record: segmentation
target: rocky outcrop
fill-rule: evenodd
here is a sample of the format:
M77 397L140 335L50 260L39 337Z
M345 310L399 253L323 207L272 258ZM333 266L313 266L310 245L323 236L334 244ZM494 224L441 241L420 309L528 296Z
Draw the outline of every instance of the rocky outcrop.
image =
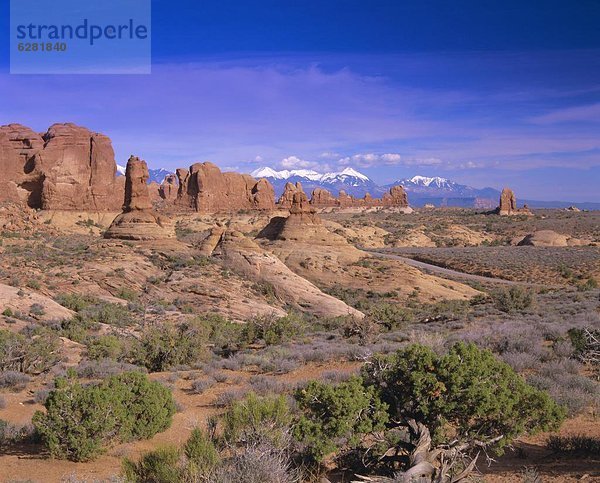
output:
M221 226L214 226L210 231L207 237L201 242L199 249L199 254L203 256L211 256L214 251L220 242L222 237L225 232L225 228Z
M576 238L570 238L565 235L556 232L552 230L539 230L535 232L527 235L518 243L518 246L552 247L582 246L586 244L584 241Z
M407 194L402 186L398 185L392 188L380 198L374 198L371 194L367 193L363 198L357 198L347 194L344 190L340 190L337 198L328 191L321 188L317 188L313 191L310 203L317 208L338 207L344 208L357 207L363 207L367 208L376 207L392 207L407 208L409 207ZM293 194L291 187L287 196L285 191L279 203L282 207L286 207L281 201L282 199L288 204ZM287 183L292 187L291 183Z
M161 196L160 191L161 185L154 181L148 184L148 188L150 199L153 205L162 201L163 200Z
M164 179L160 186L159 191L160 197L165 200L169 202L174 202L177 198L178 187L177 176L174 174L168 174Z
M499 214L504 216L509 215L516 211L517 207L516 198L513 191L508 188L504 188L501 193L500 198L498 209Z
M69 123L52 125L45 134L40 135L25 126L14 124L0 127L0 168L5 176L0 184L0 200L17 198L31 207L55 210L115 210L120 206L119 196L115 196L121 186L116 178L116 164L110 139L102 134L94 133L83 127Z
M340 190L338 196L339 203L341 207L350 207L354 205L355 203L355 198L352 196L347 194L345 190Z
M152 204L147 183L149 176L146 162L132 155L127 164L125 179L125 193L123 209L123 213L117 216L103 236L107 238L116 238L134 240L154 240L175 237L174 227L167 219L152 210Z
M273 188L267 180L256 181L251 175L229 172L222 173L217 166L209 162L193 164L189 170L177 169L176 173L179 185L176 204L181 207L203 213L209 213L223 211L237 211L246 209L273 210L275 196Z
M312 193L310 203L314 206L318 208L333 207L340 206L340 201L327 190L322 188L315 188Z
M277 203L280 208L287 209L291 208L293 200L294 194L299 191L304 191L300 182L295 183L287 182L285 186L282 194Z
M272 240L277 240L289 242L316 244L328 246L339 245L347 245L346 240L342 237L329 231L323 224L321 217L316 213L316 207L311 204L303 190L301 184L297 183L294 188L291 198L291 204L288 217L274 217L264 229L259 233L258 238L264 238ZM288 194L292 191L288 189Z
M397 185L390 188L389 192L384 194L382 198L382 204L385 206L408 207L408 197L406 192L402 186Z
M44 136L44 148L40 154L41 160L41 169L44 175L42 195L42 209L80 210L88 209L93 210L115 209L119 204L115 197L116 179L116 164L110 139L102 134L92 133L88 129L71 124L54 124Z
M500 196L499 205L496 210L496 213L502 216L525 215L534 215L525 204L520 210L517 206L516 198L514 192L509 188L505 187L502 191Z
M272 210L275 206L275 195L274 188L268 180L261 178L254 186L251 191L252 195L252 203L254 208L261 210Z
M254 242L239 232L230 230L221 234L219 243L214 252L215 256L220 258L225 266L253 281L259 283L266 283L273 287L276 297L300 310L324 317L351 316L358 318L363 318L364 314L346 304L342 301L324 293L312 283L293 272L276 256L267 252Z
M293 193L289 216L284 221L276 238L282 240L304 240L324 231L328 236L331 233L322 226L322 221L315 209L309 202L308 198L300 185L294 193Z

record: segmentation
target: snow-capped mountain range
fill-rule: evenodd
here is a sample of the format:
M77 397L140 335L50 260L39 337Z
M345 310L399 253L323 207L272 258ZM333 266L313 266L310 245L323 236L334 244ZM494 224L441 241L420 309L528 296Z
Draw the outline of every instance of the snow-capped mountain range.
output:
M349 167L339 172L333 172L321 173L311 170L287 170L277 171L268 167L263 167L253 171L251 175L256 178L265 178L272 183L278 196L283 192L285 184L289 182L295 183L299 181L301 182L305 191L309 194L316 188L324 188L337 195L341 189L354 196L364 196L367 192L374 195L384 191L384 190L365 175Z
M149 176L148 183L155 182L160 184L164 179L167 175L172 174L172 172L162 168L156 169L149 169ZM117 164L117 175L125 176L126 167Z
M463 185L441 177L429 177L418 175L409 178L401 179L386 185L378 185L367 176L352 168L347 168L339 172L319 173L313 170L287 170L277 171L268 167L261 167L250 174L256 178L266 178L272 183L278 196L282 193L286 183L300 181L308 195L314 188L325 188L337 196L341 189L357 197L361 197L368 193L374 196L380 196L392 186L401 184L409 194L409 200L415 207L430 203L437 205L473 206L476 199L487 199L490 206L497 202L500 192L492 188L478 189Z
M411 178L405 178L402 182L408 186L421 187L445 189L450 189L454 186L457 186L457 184L445 178L437 177L427 177L418 175Z
M364 181L369 181L369 178L365 175L351 168L346 168L340 172L333 172L321 174L313 170L307 170L303 169L297 170L287 170L277 171L267 167L262 167L252 172L251 175L256 178L262 178L283 179L287 180L292 177L301 177L309 179L312 181L327 182L334 182L339 179L348 179L355 178Z

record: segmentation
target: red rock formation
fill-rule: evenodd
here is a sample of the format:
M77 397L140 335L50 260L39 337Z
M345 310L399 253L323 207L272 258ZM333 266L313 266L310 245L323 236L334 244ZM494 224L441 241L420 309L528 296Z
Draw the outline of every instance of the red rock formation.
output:
M398 185L391 188L388 193L385 193L382 198L374 198L368 193L362 198L357 198L347 194L344 190L340 190L338 197L334 197L329 191L319 188L315 189L312 194L311 203L313 206L321 208L328 207L377 207L379 206L408 208L408 197L403 187ZM284 193L279 203L285 198L287 200L291 196ZM286 185L286 191L289 186ZM287 183L292 187L291 183Z
M148 188L150 199L153 204L162 201L162 198L160 192L161 185L154 181L148 184Z
M148 210L152 209L152 205L149 194L147 182L149 174L146 162L132 155L129 159L126 167L125 184L125 195L124 199L123 212L127 213L136 210Z
M125 192L123 212L116 217L104 235L105 238L116 238L134 240L151 240L175 237L174 228L168 220L152 210L152 205L147 183L149 174L146 162L132 155L127 164L125 179Z
M103 135L91 132L87 129L73 124L55 124L42 136L23 126L16 124L0 127L0 164L0 168L5 175L2 184L8 188L0 193L0 200L7 198L6 193L17 193L20 200L35 208L66 210L105 210L118 209L120 196L115 196L121 186L116 179L116 165L110 139Z
M409 206L408 202L408 198L407 194L402 186L397 185L390 188L389 193L384 194L382 198L382 204L385 206L394 206L401 207L405 208Z
M270 210L274 208L275 202L275 194L273 186L272 186L267 179L261 178L255 185L252 189L253 201L254 207L260 210Z
M177 198L178 185L177 178L176 174L168 174L165 178L160 186L159 191L160 197L165 200L171 202L175 201Z
M288 209L292 207L293 198L294 194L299 191L303 191L302 184L298 181L295 185L291 182L287 182L285 186L282 194L278 201L278 207Z
M178 178L179 186L176 204L182 207L204 213L223 211L233 211L247 209L254 209L269 210L274 208L274 190L268 181L264 180L256 181L251 175L230 172L222 173L216 165L207 162L193 164L189 170L177 169L176 173Z
M509 188L505 187L502 191L500 196L499 205L497 209L496 208L496 213L502 216L523 215L534 215L525 204L521 209L517 208L517 203L515 195L513 191Z
M319 208L324 207L334 207L340 205L339 200L332 195L328 190L321 188L315 188L312 193L310 203L314 206Z
M339 205L342 207L350 207L354 205L355 203L355 198L352 196L347 194L344 190L340 190L338 195Z
M31 207L37 208L41 207L41 199L43 176L36 164L41 161L36 156L43 147L44 142L41 136L30 129L19 124L12 124L0 127L0 168L2 175L0 182L0 201L24 202Z
M296 188L292 195L292 203L289 209L290 213L288 217L280 224L276 238L282 240L299 240L319 234L326 233L329 237L329 233L322 225L322 220L316 212L316 208L310 204L308 198L304 192L300 183L297 183Z
M115 190L118 185L116 181L116 164L110 139L102 134L92 133L88 129L71 124L54 124L44 136L44 149L40 154L42 161L42 170L45 176L42 194L42 208L49 209L84 210L88 209L95 210L114 209L118 207L118 202L115 198Z

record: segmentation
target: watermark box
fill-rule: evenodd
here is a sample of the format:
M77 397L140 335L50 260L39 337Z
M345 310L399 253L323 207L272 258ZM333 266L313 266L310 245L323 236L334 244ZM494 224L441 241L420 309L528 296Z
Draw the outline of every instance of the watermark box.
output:
M11 0L10 23L10 74L151 74L151 0L104 0L100 1L78 0Z

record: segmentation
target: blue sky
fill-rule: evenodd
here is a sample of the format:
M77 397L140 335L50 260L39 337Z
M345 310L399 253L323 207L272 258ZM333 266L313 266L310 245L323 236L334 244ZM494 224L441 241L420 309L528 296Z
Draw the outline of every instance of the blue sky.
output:
M132 153L144 157L152 167L176 168L208 159L227 169L250 171L259 166L335 170L352 165L381 183L416 174L444 176L472 186L514 187L519 198L547 200L600 201L600 2L595 0L561 1L368 1L222 1L154 0L152 15L153 60L152 75L8 75L8 7L5 0L0 17L0 124L19 122L43 132L52 122L75 122L111 136L120 164Z

